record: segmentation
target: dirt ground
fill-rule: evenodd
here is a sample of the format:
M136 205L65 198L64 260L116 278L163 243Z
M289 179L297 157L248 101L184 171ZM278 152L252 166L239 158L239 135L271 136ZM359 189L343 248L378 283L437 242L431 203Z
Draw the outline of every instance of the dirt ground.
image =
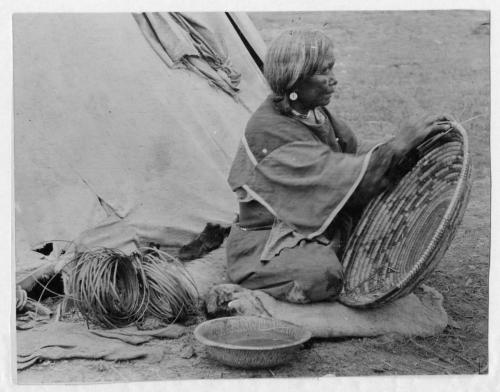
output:
M322 29L334 39L336 46L338 90L329 108L342 117L369 143L393 133L399 125L413 115L446 112L461 121L469 133L473 164L473 187L469 204L462 224L445 257L425 283L438 289L445 297L444 305L452 321L442 334L433 337L412 339L395 337L331 340L313 340L301 351L299 359L289 365L271 370L244 371L232 369L211 361L191 334L177 340L159 340L150 343L164 348L164 358L160 363L150 364L145 361L117 362L74 360L57 362L46 361L19 373L18 383L93 382L209 378L299 377L331 375L340 376L368 375L475 374L488 372L488 288L490 233L490 188L489 109L490 105L489 54L489 17L487 12L453 11L429 12L266 13L250 15L267 43L281 31L292 26L304 26ZM181 353L188 345L194 347L194 356L182 359Z

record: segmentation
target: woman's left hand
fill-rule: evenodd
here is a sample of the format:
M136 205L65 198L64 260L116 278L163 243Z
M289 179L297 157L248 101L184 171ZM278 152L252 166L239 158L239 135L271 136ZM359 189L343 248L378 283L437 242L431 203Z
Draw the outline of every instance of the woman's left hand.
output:
M432 116L428 116L422 119L404 127L399 134L395 137L394 142L398 149L404 153L411 150L423 142L426 138L441 132L444 132L452 128L453 117L448 115L434 115Z

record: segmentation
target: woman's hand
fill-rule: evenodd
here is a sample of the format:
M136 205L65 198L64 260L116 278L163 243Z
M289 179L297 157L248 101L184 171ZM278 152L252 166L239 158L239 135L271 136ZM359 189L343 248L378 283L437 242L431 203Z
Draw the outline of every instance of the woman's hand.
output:
M436 115L432 116L429 116L423 119L416 121L411 124L405 126L397 136L393 139L393 145L401 154L405 154L423 142L427 138L441 132L444 132L452 128L451 122L454 121L453 117L448 115Z

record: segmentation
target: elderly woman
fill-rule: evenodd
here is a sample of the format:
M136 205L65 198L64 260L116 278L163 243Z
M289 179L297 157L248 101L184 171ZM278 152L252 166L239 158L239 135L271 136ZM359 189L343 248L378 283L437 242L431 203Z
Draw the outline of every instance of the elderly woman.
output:
M302 303L334 299L341 292L343 275L340 260L343 248L363 208L370 199L390 186L404 174L403 158L429 134L447 129L450 125L442 121L446 118L433 118L414 126L408 126L390 141L377 145L365 153L359 151L356 137L348 125L326 109L337 84L333 71L335 61L332 41L320 31L293 30L283 33L270 45L264 64L264 74L273 92L260 106L249 121L231 169L228 181L238 198L240 211L238 221L232 226L227 245L228 275L231 281L250 289L260 289L280 300Z

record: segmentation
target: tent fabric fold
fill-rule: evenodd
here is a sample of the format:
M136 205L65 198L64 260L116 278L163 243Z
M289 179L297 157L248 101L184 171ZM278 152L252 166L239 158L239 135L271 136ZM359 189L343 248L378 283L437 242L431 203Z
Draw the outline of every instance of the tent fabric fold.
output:
M241 75L232 65L222 37L218 37L207 27L193 16L176 12L170 13L151 13L133 14L144 35L155 51L168 66L174 68L183 66L199 74L208 79L209 83L218 87L232 96L236 95L240 81Z

